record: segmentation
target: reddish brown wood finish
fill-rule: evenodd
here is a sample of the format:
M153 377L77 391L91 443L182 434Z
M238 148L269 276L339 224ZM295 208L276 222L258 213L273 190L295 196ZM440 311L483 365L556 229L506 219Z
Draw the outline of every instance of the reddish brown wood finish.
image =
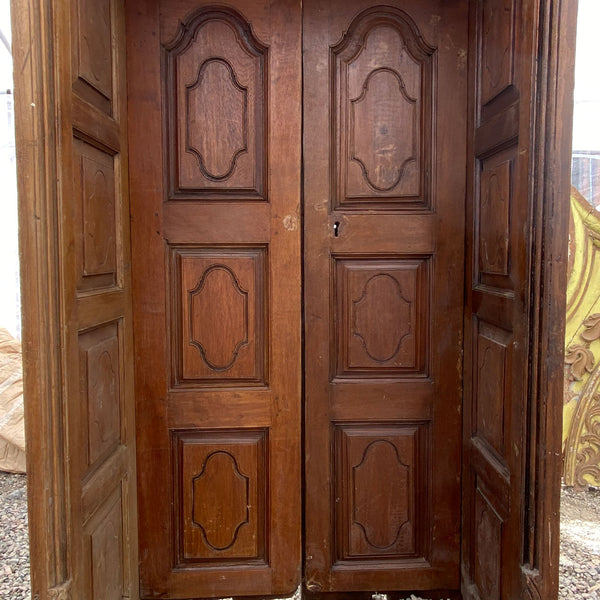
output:
M178 598L291 593L299 583L301 560L300 417L301 349L300 266L300 4L292 1L260 3L242 1L225 8L204 2L148 0L129 4L128 33L132 218L137 391L141 573L141 596Z
M127 2L130 71L129 112L133 130L132 179L136 193L132 218L136 234L137 352L132 353L122 10L117 0L25 0L12 3L15 72L32 592L39 599L138 597L132 375L135 360L141 385L137 404L141 439L142 573L180 596L289 592L299 578L299 221L300 23L297 5L245 2L238 19L233 8L199 11L190 19L201 28L217 13L241 36L223 48L225 58L212 62L193 41L189 55L205 63L192 80L181 82L165 57L161 79L161 40L174 52L185 53L176 31L192 8L187 0ZM461 86L465 47L456 44L465 19L460 3L406 4L423 40L398 10L349 26L366 4L311 2L306 19L306 196L308 384L307 495L308 597L334 600L370 598L375 590L405 588L387 595L392 600L437 583L409 557L435 547L447 549L441 573L452 589L435 592L435 597L459 598L454 570L456 551L455 446L439 447L438 416L447 417L442 433L456 430L457 406L443 403L458 385L460 340L442 336L433 307L455 319L454 279L460 279L461 202L448 209L442 190L458 190L465 165L453 165L461 151ZM568 215L567 200L573 39L576 0L472 0L470 27L468 254L464 427L463 594L468 599L551 599L557 597L563 299ZM354 91L342 68L376 24L386 23L379 42L393 48L399 34L408 38L407 50L416 60L393 69L377 65ZM222 101L207 112L188 113L204 128L226 124L227 134L210 143L179 128L186 90L193 99L218 94ZM227 324L221 346L219 327L204 317L215 297L229 297L214 313ZM403 137L396 121L376 130L388 107L414 127ZM183 148L197 163L169 162ZM232 377L218 370L243 357ZM225 64L240 59L247 66L233 73ZM424 515L435 525L432 533L422 526ZM197 564L215 565L198 576ZM420 95L408 88L420 79Z
M31 504L33 595L37 598L118 598L136 596L138 584L134 405L133 396L132 336L125 82L125 38L123 5L119 0L77 1L69 3L47 2L16 7L16 64L29 65L15 73L20 104L29 93L26 111L21 103L17 117L20 144L39 127L30 144L40 144L44 165L19 158L24 263L38 268L23 278L25 359ZM40 51L44 57L52 56L53 77L40 88L39 71ZM29 187L29 168L47 177L42 186ZM24 29L35 23L35 39L24 44ZM46 530L46 545L41 543L40 527Z
M304 3L304 130L306 382L306 509L306 587L310 593L459 588L459 570L461 351L463 268L463 213L464 199L467 12L465 4L407 2L400 8L376 6L364 1L322 3L311 0Z
M481 600L544 599L557 597L558 551L558 501L561 441L555 426L562 401L559 377L564 319L564 271L557 277L557 265L566 258L570 138L572 74L566 72L571 50L565 50L558 61L558 31L574 35L574 3L519 0L489 0L471 2L470 49L470 124L469 139L470 177L467 207L467 287L465 313L465 398L463 466L463 520L462 589L464 598Z

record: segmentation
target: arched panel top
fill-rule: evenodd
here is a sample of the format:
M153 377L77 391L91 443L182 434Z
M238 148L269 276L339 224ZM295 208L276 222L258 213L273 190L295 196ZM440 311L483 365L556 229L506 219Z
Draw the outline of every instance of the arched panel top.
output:
M434 130L434 61L436 49L425 41L416 24L404 11L393 7L376 6L357 15L339 41L331 47L332 133L333 196L336 209L429 209L431 205L430 191L433 174L431 161Z
M268 47L261 43L255 35L250 24L238 11L226 6L209 6L200 8L190 13L180 24L176 35L170 42L164 45L166 51L176 56L186 51L190 44L198 39L198 34L204 25L211 21L221 21L230 27L235 33L240 43L250 56L265 56Z
M237 11L228 7L201 7L192 12L181 22L174 38L163 45L165 74L166 142L168 161L168 200L264 200L266 189L267 157L268 49L255 35L249 22Z
M371 30L378 26L390 26L396 29L400 34L410 55L418 62L422 62L432 55L436 49L425 41L413 19L406 13L400 9L389 6L377 6L368 9L357 15L338 43L331 48L334 55L343 55L345 60L352 61L361 51Z

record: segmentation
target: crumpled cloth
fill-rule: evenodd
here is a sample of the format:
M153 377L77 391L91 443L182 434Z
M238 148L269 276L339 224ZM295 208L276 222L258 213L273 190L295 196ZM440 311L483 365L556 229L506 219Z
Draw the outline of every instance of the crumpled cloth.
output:
M9 472L22 473L26 472L25 447L24 412L22 370L22 358L21 343L6 330L0 327L0 470Z

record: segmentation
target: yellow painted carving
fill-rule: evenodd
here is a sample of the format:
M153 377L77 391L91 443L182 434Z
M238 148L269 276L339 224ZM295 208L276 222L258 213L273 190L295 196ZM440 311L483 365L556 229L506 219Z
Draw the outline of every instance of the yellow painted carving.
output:
M563 423L564 480L567 485L585 487L589 485L600 486L600 215L576 189L571 189L571 217L569 247L569 269L567 291L567 304L565 346L565 379Z

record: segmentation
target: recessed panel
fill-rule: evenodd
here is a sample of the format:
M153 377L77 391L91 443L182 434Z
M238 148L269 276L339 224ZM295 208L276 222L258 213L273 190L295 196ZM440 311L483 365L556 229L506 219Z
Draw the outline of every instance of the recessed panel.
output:
M476 231L477 283L508 291L514 288L512 281L512 249L510 244L513 180L513 165L515 148L511 148L484 160L479 161L478 194L476 206Z
M74 83L74 90L86 100L107 113L111 113L111 103L113 96L113 68L112 49L113 45L111 19L111 0L78 0L74 4L75 19L74 36L73 70L75 78Z
M332 49L333 128L334 138L332 142L334 173L333 183L334 205L343 209L428 207L430 203L432 112L433 59L434 49L426 44L409 16L397 9L378 7L364 12L355 19L341 42Z
M216 385L265 384L266 356L266 252L264 248L231 249L174 248L171 253L173 296L172 325L174 385Z
M335 323L337 344L335 374L339 377L401 377L425 374L427 349L428 287L428 260L424 258L341 259L336 259L336 314Z
M91 600L121 600L129 595L124 579L124 523L123 512L124 508L121 485L119 485L106 501L84 526L84 534L87 545L87 560L89 564L89 572L91 576Z
M172 433L175 471L175 503L177 563L183 565L241 562L264 563L266 559L265 546L267 472L266 467L266 430L180 431Z
M426 428L425 424L374 425L370 424L339 425L334 428L336 500L335 511L337 560L393 560L421 556L424 550L423 539L428 527L426 474L427 470L427 447Z
M484 106L513 84L514 78L513 72L514 68L514 0L489 0L481 3L480 28L481 62L479 66L481 105Z
M475 513L474 517L475 529L475 557L474 576L480 597L489 600L501 600L501 582L500 578L501 567L502 531L503 521L493 507L484 492L478 487L475 494Z
M86 416L85 423L87 430L87 466L91 467L104 458L121 442L121 431L122 405L121 399L119 327L117 323L112 323L81 334L79 338L80 370L80 391L83 408Z
M166 46L166 64L165 93L167 112L167 145L169 165L169 199L264 199L266 171L266 48L259 42L242 16L235 11L224 8L215 9L207 8L194 12L181 27L175 39Z
M115 286L117 282L117 245L116 190L114 157L80 140L74 139L74 187L76 246L78 273L78 291L82 292Z
M509 354L510 333L483 322L478 322L478 329L475 333L477 364L473 378L476 383L475 421L476 429L475 433L482 438L501 456L505 457L505 404L507 385L507 373L511 372L508 364Z

